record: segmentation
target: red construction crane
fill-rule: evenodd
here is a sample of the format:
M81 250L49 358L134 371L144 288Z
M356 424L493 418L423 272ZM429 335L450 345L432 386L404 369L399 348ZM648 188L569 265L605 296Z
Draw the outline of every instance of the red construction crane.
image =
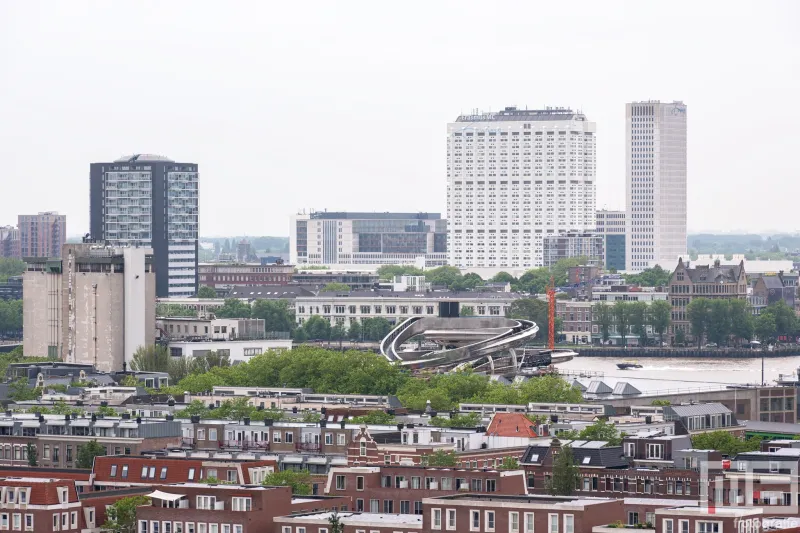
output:
M556 307L555 289L553 276L551 276L550 281L547 287L546 293L548 301L548 346L550 350L553 350L555 346L555 329Z

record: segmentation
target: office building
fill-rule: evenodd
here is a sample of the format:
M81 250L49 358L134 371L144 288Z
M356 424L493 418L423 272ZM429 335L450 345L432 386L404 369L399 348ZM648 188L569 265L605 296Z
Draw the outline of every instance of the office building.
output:
M198 165L194 163L180 163L161 156L138 154L124 157L110 163L94 163L90 165L91 237L98 242L104 241L115 246L140 246L152 248L156 281L156 292L159 297L192 296L197 292L198 234Z
M298 265L372 265L395 264L418 264L425 267L445 266L447 259L447 224L438 213L375 213L353 212L312 212L293 216L290 229L290 263Z
M543 239L543 266L548 267L555 265L560 260L579 257L585 257L588 265L598 266L602 264L603 250L603 237L595 233L580 233L571 232L565 233L545 235Z
M542 110L523 110L508 106L503 111L460 116L447 127L447 176L448 264L462 268L479 267L539 267L544 265L544 238L548 235L574 231L587 231L595 228L596 125L583 114L564 108L549 108Z
M677 258L687 255L687 106L681 102L663 103L656 101L626 103L626 186L627 212L626 265L629 272L638 272L658 264L671 268Z
M29 260L27 270L23 276L23 332L25 355L57 358L67 363L87 363L104 372L120 370L130 362L137 347L155 344L155 275L153 271L152 250L143 248L115 248L93 243L65 244L62 259L55 260L44 258Z
M608 270L624 271L626 268L626 213L621 211L598 210L596 213L596 232L603 236L604 243L604 251L603 260L604 268Z
M19 230L13 226L0 226L0 257L7 258L20 258L20 243Z
M23 258L30 257L58 258L66 238L66 216L53 212L41 212L36 215L18 215L19 244L19 256Z
M203 263L198 266L200 286L207 286L226 292L234 287L243 286L276 285L284 285L291 282L295 266L280 264L263 265L259 263L253 264L227 263Z

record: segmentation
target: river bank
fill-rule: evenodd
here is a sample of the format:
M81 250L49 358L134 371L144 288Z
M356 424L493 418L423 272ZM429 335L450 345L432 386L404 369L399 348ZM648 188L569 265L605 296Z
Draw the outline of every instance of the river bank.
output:
M800 356L800 346L791 346L775 348L773 350L765 349L737 348L663 348L622 347L617 346L593 347L580 347L575 349L581 357L587 357L660 358L717 359L747 359L776 358Z

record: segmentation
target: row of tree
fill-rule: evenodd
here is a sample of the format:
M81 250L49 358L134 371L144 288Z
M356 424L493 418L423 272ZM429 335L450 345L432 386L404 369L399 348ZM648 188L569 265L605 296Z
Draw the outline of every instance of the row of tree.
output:
M5 282L10 277L22 275L26 269L26 263L18 259L10 258L0 257L0 282Z
M655 301L649 304L639 301L617 301L612 304L601 302L596 303L592 309L592 322L598 326L598 330L604 343L609 340L613 325L621 339L624 346L628 337L632 335L638 337L641 345L648 345L648 325L659 338L660 343L664 343L664 335L668 330L671 320L671 307L668 301Z
M755 335L762 341L770 341L782 336L791 337L798 333L798 320L794 311L782 300L767 306L758 316L754 316L750 306L745 299L718 299L694 298L686 308L686 317L690 324L691 332L699 346L706 340L721 345L726 345L732 342L738 344L744 341L750 341Z
M348 326L343 323L331 326L330 321L318 315L314 315L294 330L293 337L296 342L305 342L310 340L317 341L339 342L340 348L343 340L350 340L356 342L369 341L376 342L382 340L391 330L392 326L387 319L381 317L365 318L360 321L354 321Z

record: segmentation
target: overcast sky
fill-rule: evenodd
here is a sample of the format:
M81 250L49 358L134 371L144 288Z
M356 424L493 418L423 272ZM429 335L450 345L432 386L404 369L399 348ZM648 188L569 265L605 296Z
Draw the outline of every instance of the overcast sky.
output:
M374 211L445 211L446 122L471 109L496 110L504 106L566 106L580 109L598 125L598 207L624 208L624 103L637 99L683 100L687 104L689 129L689 230L796 230L800 183L797 156L800 140L800 1L748 2L633 2L367 1L69 1L0 0L0 225L16 223L16 215L54 209L67 214L70 236L89 231L89 163L140 151L200 164L200 235L288 235L289 216L301 208Z

